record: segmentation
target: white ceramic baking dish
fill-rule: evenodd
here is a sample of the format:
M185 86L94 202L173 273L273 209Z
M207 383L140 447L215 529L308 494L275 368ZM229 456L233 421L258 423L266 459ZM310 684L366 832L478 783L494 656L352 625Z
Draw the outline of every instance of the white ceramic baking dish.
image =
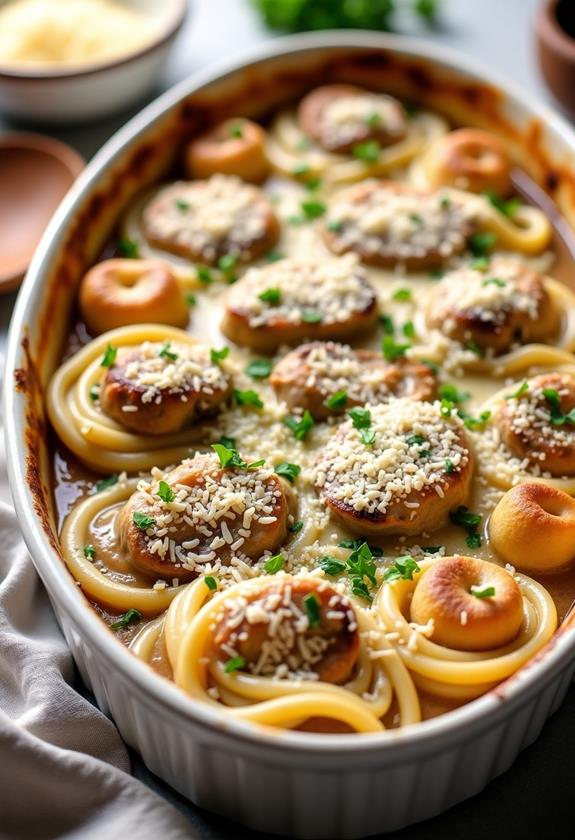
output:
M427 44L366 33L328 33L274 41L227 67L186 81L146 109L109 142L89 166L56 215L36 255L17 302L8 344L5 401L7 444L11 488L25 538L83 678L92 689L101 708L114 719L124 739L139 751L149 768L199 805L253 828L305 838L352 838L395 829L435 815L476 792L511 765L520 750L536 738L548 716L560 705L575 670L575 620L572 615L536 660L494 691L449 714L403 730L375 735L325 735L257 728L195 703L124 648L87 605L60 558L49 486L47 434L41 397L48 377L57 362L76 286L84 268L94 259L120 211L137 189L161 176L173 160L180 138L211 120L237 112L256 116L327 78L363 83L423 102L462 122L484 126L507 136L532 177L550 191L568 220L575 220L575 185L568 171L575 169L575 133L560 118L464 59Z

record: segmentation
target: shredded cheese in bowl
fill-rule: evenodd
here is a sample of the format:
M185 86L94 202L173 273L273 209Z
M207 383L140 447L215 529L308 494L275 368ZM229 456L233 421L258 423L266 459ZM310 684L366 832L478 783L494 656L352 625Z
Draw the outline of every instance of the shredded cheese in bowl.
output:
M153 40L156 30L153 19L133 6L114 0L11 0L0 8L0 65L77 65L107 61L136 51Z

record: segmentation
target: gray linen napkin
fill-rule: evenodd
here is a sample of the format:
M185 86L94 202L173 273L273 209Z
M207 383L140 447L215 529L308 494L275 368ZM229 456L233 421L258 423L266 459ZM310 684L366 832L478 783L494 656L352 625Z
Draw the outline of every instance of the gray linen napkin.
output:
M25 548L14 513L7 504L0 502L0 529L3 548L0 552L0 836L3 840L65 838L72 840L96 840L132 837L178 840L195 836L189 824L173 807L129 775L130 765L126 749L112 723L70 686L73 673L72 660L55 620L50 604Z

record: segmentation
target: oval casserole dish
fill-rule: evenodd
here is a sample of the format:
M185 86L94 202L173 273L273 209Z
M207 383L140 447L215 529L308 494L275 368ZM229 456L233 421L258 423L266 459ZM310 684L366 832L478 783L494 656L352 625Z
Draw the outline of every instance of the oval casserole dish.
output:
M423 43L367 33L330 33L276 40L219 71L195 76L160 98L122 129L95 158L60 208L36 254L17 303L9 338L4 402L9 473L16 509L32 558L47 589L64 634L85 682L90 686L101 708L113 717L125 741L139 751L148 767L196 804L256 829L303 838L353 838L397 829L432 816L473 795L510 766L521 749L536 739L546 719L561 703L575 672L575 615L572 611L548 645L530 663L496 689L452 712L405 729L374 735L325 735L269 729L227 718L210 708L195 704L180 690L131 654L107 629L87 603L62 561L50 489L49 458L44 402L45 385L58 362L79 279L101 250L122 209L139 190L159 179L170 167L183 138L232 113L255 118L323 82L343 81L383 90L428 106L460 124L478 126L500 134L515 149L529 175L554 199L568 223L575 223L575 134L563 120L462 58Z

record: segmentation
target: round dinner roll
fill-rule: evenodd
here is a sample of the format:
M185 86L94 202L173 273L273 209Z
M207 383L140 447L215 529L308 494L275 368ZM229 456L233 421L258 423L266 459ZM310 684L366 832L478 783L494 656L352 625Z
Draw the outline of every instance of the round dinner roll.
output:
M430 187L450 186L478 193L491 190L504 197L510 193L512 187L510 178L511 162L504 144L497 136L483 130L472 128L461 128L450 132L434 142L421 162Z
M500 647L510 642L517 636L523 621L523 598L518 584L510 573L494 563L465 556L456 555L439 560L421 573L415 588L410 607L411 620L423 625L433 621L433 630L430 639L438 644L458 650L483 651Z
M489 520L489 535L492 546L500 558L523 571L532 572L553 572L563 569L575 558L575 499L559 489L539 482L524 482L507 491L497 505Z
M81 315L91 333L97 335L115 328L135 324L152 322L183 328L188 324L189 311L184 292L174 273L168 265L157 260L111 259L97 264L86 273L80 284L79 301Z
M185 151L185 164L187 175L192 179L206 179L217 173L237 176L244 181L258 183L264 180L270 168L265 151L266 134L263 128L250 120L242 118L231 118L213 127L203 134L189 142Z

